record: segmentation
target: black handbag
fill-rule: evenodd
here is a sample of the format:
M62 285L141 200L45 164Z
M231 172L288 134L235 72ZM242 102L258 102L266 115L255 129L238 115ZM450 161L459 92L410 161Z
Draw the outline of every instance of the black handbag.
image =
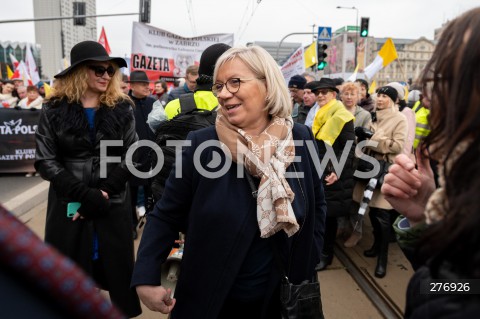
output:
M280 285L280 294L281 316L282 319L324 319L321 301L320 286L316 275L313 276L312 280L305 280L299 284L295 284L291 283L286 275L285 270L282 264L278 248L272 240L270 240L275 259L283 278ZM246 172L246 176L252 191L252 195L255 199L257 196L257 188L251 176ZM305 201L305 196L299 180L299 184ZM295 165L294 168L296 173Z
M295 285L289 282L287 277L283 278L280 289L281 313L282 319L324 319L320 297L320 286L316 276L313 277L315 278L311 281L306 280L299 284Z

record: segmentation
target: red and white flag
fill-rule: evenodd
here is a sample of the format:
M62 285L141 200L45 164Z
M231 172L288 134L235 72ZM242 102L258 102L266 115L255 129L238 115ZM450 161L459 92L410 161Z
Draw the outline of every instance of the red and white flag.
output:
M107 39L105 31L103 26L102 25L102 30L99 38L98 43L102 44L102 45L105 49L106 50L108 55L112 54L111 53L111 50Z
M18 65L19 65L19 61L16 59L14 55L10 53L11 54L9 54L12 64L13 62L14 70L17 69Z
M40 81L40 77L38 71L29 43L27 43L25 63L27 68L28 74L29 74L31 79L34 84L38 83Z
M18 65L12 77L12 79L19 79L23 80L24 84L24 86L29 86L34 85L34 84L28 73L26 64L22 60Z

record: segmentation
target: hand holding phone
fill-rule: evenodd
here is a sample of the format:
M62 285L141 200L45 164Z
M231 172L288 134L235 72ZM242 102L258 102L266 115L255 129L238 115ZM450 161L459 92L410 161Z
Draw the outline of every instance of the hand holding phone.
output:
M73 218L74 216L77 212L81 205L81 203L79 202L69 202L67 205L67 218Z

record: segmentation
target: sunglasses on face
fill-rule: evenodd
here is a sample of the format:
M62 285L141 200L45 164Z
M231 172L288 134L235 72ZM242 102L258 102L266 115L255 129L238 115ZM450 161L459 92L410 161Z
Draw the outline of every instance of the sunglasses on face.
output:
M89 65L88 68L94 71L95 76L100 77L102 77L106 71L109 77L113 77L113 76L116 72L115 68L113 66L109 66L106 68L102 66L96 65Z
M317 95L318 97L318 95L322 95L324 96L333 91L331 90L325 89L327 90L318 90L314 92L316 96Z

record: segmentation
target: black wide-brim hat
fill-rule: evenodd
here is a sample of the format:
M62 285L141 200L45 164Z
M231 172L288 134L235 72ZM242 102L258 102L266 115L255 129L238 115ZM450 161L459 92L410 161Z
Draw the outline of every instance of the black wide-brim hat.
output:
M127 81L125 81L130 83L134 82L142 82L147 83L151 82L148 77L146 73L143 71L132 71L130 75L130 79Z
M339 91L336 86L334 80L329 78L321 78L320 81L313 81L307 84L309 85L304 88L307 88L314 92L321 89L329 89L335 91L338 95Z
M78 43L72 47L70 54L70 66L61 72L55 75L54 78L60 78L66 75L70 72L77 66L82 63L88 61L98 61L103 62L108 61L112 61L120 67L127 67L127 63L123 58L115 57L110 57L103 46L99 43L94 41L85 41Z

